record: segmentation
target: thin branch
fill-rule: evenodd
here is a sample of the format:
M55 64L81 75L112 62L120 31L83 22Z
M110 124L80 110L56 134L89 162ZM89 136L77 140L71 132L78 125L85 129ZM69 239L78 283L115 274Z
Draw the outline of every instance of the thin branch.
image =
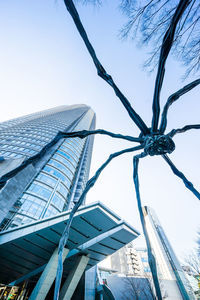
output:
M196 251L191 251L190 254L187 255L184 259L185 263L190 267L191 271L197 275L200 274L200 258L197 253Z
M167 101L165 105L163 110L162 115L161 123L159 131L162 133L164 133L165 130L167 125L167 113L170 106L183 95L188 92L194 88L198 85L200 84L200 79L198 79L194 81L185 86L170 96Z
M150 16L146 18L146 21L149 22L150 21L151 22L155 16L155 15L159 13L162 8L168 3L168 0L166 0L161 6L150 15L148 15ZM160 1L156 2L154 5L155 7L157 3L160 3ZM170 13L170 12L174 10L174 7L173 9L169 11L168 16Z
M189 16L194 5L196 1L197 0L193 0L193 2L190 7L185 17L185 20L184 18L182 25L180 22L180 27L177 31L178 36L179 34L183 29L186 22Z
M43 156L44 156L47 151L61 139L66 138L73 138L75 137L84 138L90 135L97 134L101 134L110 136L114 138L124 139L129 141L142 143L143 139L129 136L125 136L120 134L116 134L102 129L98 129L98 130L89 131L85 130L76 132L67 132L69 133L59 131L53 140L52 140L47 144L43 147L41 151L35 155L23 161L21 165L9 172L3 175L0 179L0 188L1 188L5 185L7 181L29 165L35 162Z
M149 58L144 62L143 67L144 69L148 67L152 64L153 65L150 70L149 72L150 72L154 71L157 65L156 60L160 51L160 47L159 47L153 52L152 50L149 54L151 55L150 58Z
M148 43L151 38L153 37L156 32L158 32L160 27L162 27L162 25L166 24L172 17L171 13L175 10L176 7L175 7L170 10L169 10L167 14L163 14L165 15L159 20L159 23L156 23L156 27L155 25L152 26L152 30L150 27L148 28L150 31L148 35L147 34L145 39L144 37L143 41L144 43ZM153 25L151 24L152 20L150 18L150 24ZM162 32L162 37L161 38L163 37L163 33ZM161 48L162 44L160 47Z
M199 20L195 20L182 34L177 35L176 40L183 40L183 36L187 33L187 37L183 45L178 48L178 41L177 44L176 51L182 52L179 54L182 55L184 62L185 60L184 65L189 65L194 59L195 61L194 56L197 56L198 58L198 51L196 51L195 47L198 45L199 41L200 40L195 41L196 38L194 38L194 30ZM190 29L189 33L186 32ZM191 68L193 69L193 65ZM196 45L194 44L195 42L196 44ZM189 75L188 71L187 72Z
M72 0L64 0L65 5L71 16L74 22L79 33L82 38L91 57L94 63L97 70L97 74L109 84L114 90L116 95L120 100L123 105L131 118L144 135L149 133L149 129L141 118L135 111L131 106L130 102L128 100L122 93L118 88L112 78L106 71L100 62L97 57L94 49L89 40L86 32L81 22L80 18Z
M192 125L187 125L182 128L174 129L170 131L167 135L171 136L169 137L174 137L174 135L176 135L178 133L183 133L189 130L194 129L200 129L200 124L194 124Z
M183 32L180 36L179 34L179 38L183 38L181 37L189 30L191 26L193 26L191 29L191 30L188 35L185 42L182 47L182 52L185 52L186 47L191 36L193 32L193 28L194 26L195 28L195 24L193 24L189 26L185 31L186 32ZM187 51L186 54L187 56ZM190 50L191 52L191 49Z
M146 36L143 40L143 44L144 43L148 44L149 40L153 37L151 36L154 36L155 32L158 31L159 27L161 27L163 24L165 22L171 18L171 17L170 15L167 19L166 17L166 21L165 19L164 21L157 24L157 27L152 28L151 32L147 35Z
M143 231L145 238L147 247L148 255L148 259L149 265L151 269L153 279L157 297L158 300L162 300L162 297L159 283L157 271L156 262L155 258L152 252L151 245L146 226L146 224L142 207L141 201L139 188L139 184L138 169L139 159L146 156L147 155L143 152L142 154L138 155L135 156L133 161L134 169L133 177L135 186L136 195L138 208L142 225Z
M153 111L152 126L152 131L155 132L157 131L158 124L160 112L160 94L164 77L165 69L165 64L169 53L173 44L174 36L176 28L177 25L179 21L185 10L191 1L192 0L180 0L180 1L172 18L172 20L167 31L166 32L163 39L160 55L158 68L155 85L153 101L153 108L152 106Z
M68 240L70 228L73 220L74 215L80 206L82 204L85 197L89 190L93 187L101 173L105 168L111 161L113 159L125 153L127 153L143 149L145 147L142 145L134 147L125 149L118 152L112 153L109 157L101 166L96 172L94 176L88 181L84 190L79 199L75 204L71 212L66 226L64 230L61 238L59 244L58 262L56 280L55 285L54 296L54 300L58 300L60 287L62 276L63 269L62 258L63 251L66 244Z
M199 16L195 21L188 26L183 33L179 34L177 38L182 38L185 33L191 28L190 33L189 33L187 38L182 48L184 52L185 50L185 49L192 34L200 18ZM198 41L195 42L199 43L199 39Z
M152 0L148 2L144 7L140 7L138 10L134 9L132 10L136 13L137 12L136 16L135 17L133 13L130 14L129 12L131 8L132 11L130 3L125 3L125 5L124 6L122 2L122 5L119 7L121 8L123 12L127 13L129 16L129 20L127 24L122 28L121 33L122 38L123 38L127 37L128 33L129 33L133 26L134 25L136 25L134 31L138 32L137 31L140 24L140 20L142 16L145 12L145 11L151 4L154 0ZM137 21L137 25L136 23ZM136 36L136 33L135 34Z
M167 155L162 155L162 156L164 159L168 164L172 170L174 174L180 178L184 183L187 188L200 200L200 193L195 189L193 185L185 176L182 172L178 170L171 160L169 158Z

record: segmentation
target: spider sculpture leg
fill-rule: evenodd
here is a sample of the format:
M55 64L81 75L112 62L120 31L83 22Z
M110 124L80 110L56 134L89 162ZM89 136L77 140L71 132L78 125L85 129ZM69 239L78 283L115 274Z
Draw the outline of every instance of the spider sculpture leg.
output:
M160 112L160 107L159 100L164 76L166 60L171 49L177 24L190 2L187 0L181 0L178 5L174 15L167 31L163 39L161 50L157 75L156 79L154 95L153 102L153 113L151 133L144 122L138 114L134 111L129 102L121 92L115 84L112 78L105 70L98 59L94 50L94 49L89 40L86 32L81 22L80 18L72 0L64 0L66 6L69 12L72 17L77 28L88 50L97 70L98 75L108 83L112 87L131 118L141 131L144 138L149 135L154 138L154 136L157 132L157 130ZM172 145L172 151L174 150L174 146L172 142L166 137L162 137L160 138L162 145L165 140L169 141ZM150 143L146 149L150 151L149 154L155 152L155 149L151 149ZM156 149L157 154L162 154L163 149L161 149L161 153L160 152L159 148ZM156 266L154 260L151 267L155 270ZM161 299L161 294L157 290L158 298ZM158 284L158 280L155 279L155 284L159 285Z
M146 242L148 254L148 260L151 270L155 288L157 297L158 300L162 300L162 297L159 282L157 272L156 261L154 256L152 252L151 244L148 235L145 220L141 202L139 187L138 169L139 159L145 157L147 154L143 152L141 154L134 156L133 162L134 170L133 176L136 194L138 208L141 222Z
M200 84L200 79L198 79L185 86L170 96L167 101L163 109L161 120L160 128L159 129L160 133L164 134L167 124L167 115L169 107L177 100L183 95L188 92L192 89L196 87L196 86Z
M64 0L65 5L71 16L81 37L82 38L89 53L92 59L97 70L98 75L108 83L113 89L116 95L120 100L123 105L127 111L130 117L140 130L143 134L147 134L150 132L147 126L142 119L136 112L132 107L129 101L128 100L119 89L116 85L112 78L106 71L102 65L97 57L94 49L89 40L86 32L82 24L78 13L76 9L72 0Z
M94 176L88 181L84 190L79 199L75 204L70 214L69 219L61 237L59 244L58 259L58 263L56 279L54 294L54 300L58 300L59 294L60 285L62 277L63 267L62 259L63 251L68 239L70 227L73 220L74 215L80 206L82 204L85 197L88 192L93 186L97 180L101 173L105 168L111 161L113 159L125 153L131 152L143 149L145 147L142 145L134 147L125 149L121 151L113 153L109 157L101 166L96 172Z
M118 134L108 131L102 129L99 129L95 130L85 130L74 132L67 132L69 133L61 132L61 133L64 138L77 137L81 138L82 139L88 136L96 134L107 135L114 138L122 139L127 140L133 142L139 142L139 143L143 142L143 138L138 138L130 136L119 134Z
M74 132L64 133L66 132L58 132L56 136L47 144L42 148L40 152L33 156L23 161L22 164L17 167L11 171L3 175L0 179L0 188L1 188L5 185L8 180L14 176L20 171L22 170L29 165L35 162L40 158L44 156L49 149L59 141L64 138L71 138L75 137L84 138L90 135L99 134L106 135L110 136L114 138L124 139L129 141L142 143L143 139L142 138L138 138L129 136L125 136L120 134L116 134L102 129L97 129L99 130L88 131L86 130Z
M180 0L178 4L174 14L167 30L163 38L160 54L156 79L154 91L153 102L153 110L152 125L151 132L153 133L157 132L158 125L160 112L160 94L164 77L165 69L165 64L170 51L174 41L174 37L177 25L184 12L190 3L190 1L186 0Z
M183 133L189 130L194 129L200 129L200 124L194 124L192 125L187 125L181 128L171 130L168 134L170 137L174 137L177 133Z
M184 183L187 188L200 200L200 193L195 189L193 185L185 176L181 171L179 171L167 155L165 154L166 155L162 155L162 156L164 159L168 164L172 170L174 174L180 178Z

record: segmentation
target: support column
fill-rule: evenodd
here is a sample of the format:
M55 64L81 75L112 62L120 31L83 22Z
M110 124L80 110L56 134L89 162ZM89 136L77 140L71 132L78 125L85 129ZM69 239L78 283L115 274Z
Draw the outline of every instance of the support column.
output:
M58 259L58 248L56 248L53 253L43 272L40 277L36 285L29 298L29 300L44 300L54 281L56 276ZM70 250L65 248L63 252L63 261L64 261L69 251Z
M59 300L70 300L73 295L75 290L84 271L86 267L89 260L89 257L84 255L78 257L76 263L74 267L69 274L60 292Z

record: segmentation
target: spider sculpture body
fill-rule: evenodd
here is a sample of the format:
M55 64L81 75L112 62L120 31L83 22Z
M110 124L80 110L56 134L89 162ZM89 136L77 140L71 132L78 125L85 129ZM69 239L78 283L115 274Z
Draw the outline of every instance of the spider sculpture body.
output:
M167 124L167 113L170 106L181 96L200 84L200 79L195 80L170 96L165 105L161 117L160 126L158 129L160 114L160 93L164 77L166 60L173 44L176 27L184 12L191 6L191 0L180 0L168 28L164 36L161 48L157 74L155 84L153 100L153 110L152 123L150 129L132 107L127 99L116 85L111 76L107 73L97 57L94 49L89 40L86 32L81 22L80 18L72 0L63 0L91 57L97 70L97 74L111 86L132 120L141 132L139 137L128 136L117 134L101 129L90 131L82 130L84 131L66 133L60 131L53 140L48 144L36 155L26 160L18 167L0 178L0 188L4 185L8 179L12 177L28 165L32 163L40 157L53 145L59 140L63 138L71 138L75 137L84 138L94 134L100 134L107 135L113 138L117 138L127 140L138 144L139 145L111 154L96 172L94 176L88 181L84 190L78 201L74 204L67 224L59 243L59 251L58 264L54 296L54 300L58 300L59 296L59 292L62 275L62 257L63 251L68 239L70 227L75 213L83 202L86 195L91 188L95 183L101 173L104 169L114 158L126 153L142 150L142 152L133 157L133 179L135 187L138 209L147 246L149 263L151 270L158 300L162 299L157 273L156 262L151 247L151 243L148 236L140 197L138 171L139 160L144 157L158 155L162 157L170 167L174 174L180 178L188 189L200 200L200 194L182 172L178 170L168 156L171 153L175 150L175 144L173 140L174 135L193 129L200 129L200 124L191 125L187 125L182 128L174 129L170 132L166 134L165 132ZM189 299L185 290L184 299Z
M144 147L144 152L148 155L152 156L156 155L160 155L169 153L169 154L173 152L175 149L175 144L171 137L169 135L159 134L154 134L150 135L147 135L144 139L145 146Z

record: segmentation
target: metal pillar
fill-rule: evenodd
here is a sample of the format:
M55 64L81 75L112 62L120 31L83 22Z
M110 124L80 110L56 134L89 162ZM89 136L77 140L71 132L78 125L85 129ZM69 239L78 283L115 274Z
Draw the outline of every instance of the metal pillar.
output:
M29 300L44 300L55 279L56 275L58 258L58 248L56 248L53 253L43 272L38 281L36 285L29 298ZM70 250L65 248L63 254L63 261L64 261L69 251Z
M89 257L84 255L78 257L76 263L74 267L69 274L60 292L59 300L70 300L73 295L74 292L85 269L89 260Z

